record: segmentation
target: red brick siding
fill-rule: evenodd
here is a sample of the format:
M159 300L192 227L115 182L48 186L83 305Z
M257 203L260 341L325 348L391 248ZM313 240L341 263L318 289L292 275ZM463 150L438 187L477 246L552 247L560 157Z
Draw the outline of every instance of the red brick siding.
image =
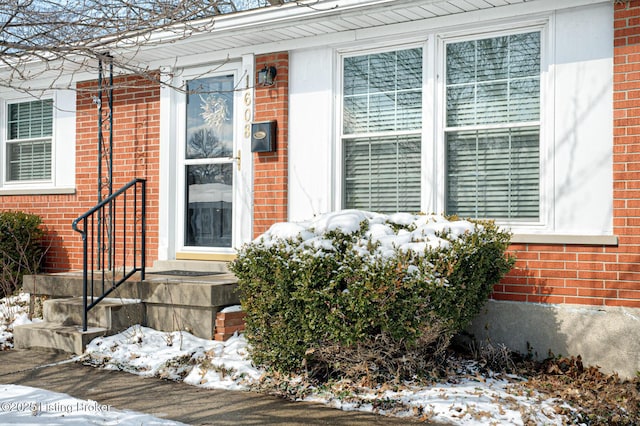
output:
M626 4L615 4L614 27L614 90L613 181L614 233L619 239L619 247L595 246L512 244L510 251L518 257L516 267L494 290L494 299L531 302L640 307L640 0L634 0Z
M21 211L38 215L42 218L46 234L44 244L48 248L44 268L50 271L64 271L70 269L73 262L71 252L78 252L81 248L81 240L71 228L71 223L77 216L78 209L74 208L76 199L74 195L20 196L0 196L0 211Z
M97 203L97 108L93 101L96 86L95 82L78 83L76 127L76 194L69 195L0 196L0 210L22 210L41 216L47 231L47 244L50 248L46 258L45 269L50 272L81 268L81 254L82 242L79 234L72 230L71 225L74 219ZM135 177L147 178L147 227L148 231L147 258L152 263L157 252L158 236L159 120L160 115L159 96L159 86L142 77L130 76L117 78L114 83L114 158L113 189L116 190Z
M253 233L255 237L265 232L274 223L286 221L288 217L288 72L289 56L287 52L281 52L257 56L255 62L256 70L260 70L265 66L274 66L278 70L274 86L263 87L258 85L257 74L255 78L255 106L254 121L260 121L277 120L277 135L276 150L272 152L254 154L254 196Z

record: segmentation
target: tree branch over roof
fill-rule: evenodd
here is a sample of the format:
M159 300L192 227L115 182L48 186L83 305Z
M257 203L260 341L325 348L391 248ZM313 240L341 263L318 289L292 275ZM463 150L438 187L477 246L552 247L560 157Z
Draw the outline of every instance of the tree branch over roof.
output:
M0 86L31 93L69 86L71 82L68 75L81 72L96 72L99 59L111 61L118 72L127 73L148 74L157 78L157 70L150 70L132 60L138 48L163 41L153 40L152 35L163 31L175 40L210 30L218 16L257 8L284 4L287 0L5 0L0 3ZM107 55L118 49L128 50L128 55ZM37 79L48 82L45 87L35 87Z

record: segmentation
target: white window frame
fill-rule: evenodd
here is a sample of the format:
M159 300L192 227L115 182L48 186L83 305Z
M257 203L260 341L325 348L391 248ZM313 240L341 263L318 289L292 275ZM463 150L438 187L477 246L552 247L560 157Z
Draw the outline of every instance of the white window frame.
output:
M553 55L552 48L549 42L551 38L549 20L545 20L509 26L505 28L490 28L485 31L477 32L440 34L437 39L437 64L438 68L436 133L437 159L436 170L438 178L438 193L435 212L445 212L447 203L446 184L446 149L445 145L446 133L446 44L451 43L476 40L537 31L541 34L540 71L539 164L539 215L538 220L505 220L496 219L497 224L507 227L516 233L553 231L553 199L554 195L553 180L553 141L549 141L549 136L553 131L554 114L553 104L548 95L553 93L552 80L549 76L549 58ZM479 219L494 219L489 217Z
M345 57L351 57L418 48L422 49L422 126L420 130L412 131L398 131L394 134L419 134L423 142L421 149L420 183L421 191L421 208L424 212L425 197L424 197L427 169L425 163L425 133L430 129L425 118L427 113L427 99L431 96L426 92L429 87L427 69L429 49L428 40L423 36L405 40L400 44L394 42L384 41L364 49L354 47L337 50L336 71L336 114L335 118L336 128L335 173L336 179L334 183L336 192L333 202L336 210L344 208L345 189L344 182L344 146L343 141L345 137L344 130L344 112L343 108L344 102L343 94L344 90L344 61ZM375 137L381 135L378 133L362 134L362 137ZM355 136L347 135L347 138Z
M5 94L0 99L0 195L22 195L67 194L75 192L75 176L76 94L74 90L61 90L45 94L39 98L29 97L22 94ZM35 180L9 180L7 166L8 119L9 105L30 102L36 100L51 100L53 104L53 120L51 142L51 174L49 179Z
M525 221L521 220L515 221L495 220L498 224L509 228L515 233L528 233L553 232L554 216L554 183L553 179L554 161L553 131L554 127L553 81L550 60L553 56L553 16L545 16L523 21L504 21L495 25L480 28L451 31L432 32L401 43L390 41L365 49L351 47L336 50L335 111L336 130L335 135L335 196L333 203L336 209L344 208L343 143L343 57L354 56L419 47L423 48L423 78L421 200L422 211L426 213L444 213L446 206L446 169L445 146L446 111L446 84L445 80L446 58L446 43L481 39L528 32L539 31L541 39L540 88L540 147L539 216L538 220Z
M23 183L27 182L34 183L47 182L51 181L53 172L52 167L53 160L51 153L53 146L54 123L53 122L53 100L49 98L42 99L14 102L7 103L7 115L4 117L7 122L7 126L5 136L4 152L7 157L4 163L4 179L8 184L15 183ZM8 153L13 145L31 144L40 143L49 144L49 154L48 158L49 166L49 176L45 177L25 179L10 179L12 168L10 165L11 160ZM51 133L46 135L31 137L19 137L14 139L10 138L11 127L9 123L10 119L10 112L14 106L27 105L37 103L43 104L48 103L50 107L51 119ZM29 132L31 132L31 123L29 123Z

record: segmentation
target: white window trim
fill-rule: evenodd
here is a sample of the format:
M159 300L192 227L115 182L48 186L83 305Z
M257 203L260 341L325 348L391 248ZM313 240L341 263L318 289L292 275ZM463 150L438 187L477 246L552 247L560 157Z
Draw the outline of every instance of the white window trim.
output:
M7 126L8 105L17 103L33 101L34 97L28 97L23 95L5 96L0 101L0 195L31 195L70 194L75 193L75 152L76 124L75 120L76 110L76 93L72 90L62 90L49 93L38 99L42 100L53 99L53 125L51 143L51 178L46 180L16 181L7 181L6 152L8 131Z
M508 228L515 233L552 233L554 228L554 187L553 170L554 156L553 129L554 125L553 82L549 65L554 53L550 33L552 26L549 18L541 22L525 23L507 28L487 28L480 32L469 32L463 35L456 33L452 34L444 33L438 35L436 50L436 63L438 67L437 91L436 98L437 108L435 145L436 169L438 184L438 194L433 212L444 212L446 207L446 168L445 143L446 113L446 86L444 81L446 58L446 43L465 41L535 31L539 31L541 35L540 114L540 179L539 186L540 194L539 219L535 221L516 221L496 220L497 224Z
M423 47L423 100L421 206L424 213L444 213L446 204L446 168L444 147L446 108L444 74L446 61L445 46L446 42L469 40L534 31L541 31L540 118L540 215L538 221L496 221L499 225L507 227L514 233L529 234L554 233L554 147L553 134L555 113L553 100L554 88L553 68L551 60L554 56L553 35L553 14L545 14L531 19L512 22L501 22L494 25L458 30L430 32L417 39L400 42L387 40L364 49L353 46L336 49L335 88L335 166L334 181L335 189L333 203L335 210L343 208L343 148L342 144L343 88L343 60L345 56L362 55L386 51Z

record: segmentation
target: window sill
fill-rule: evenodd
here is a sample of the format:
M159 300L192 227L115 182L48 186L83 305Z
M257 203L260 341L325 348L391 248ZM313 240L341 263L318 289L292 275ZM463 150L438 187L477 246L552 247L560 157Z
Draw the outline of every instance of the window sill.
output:
M577 245L606 246L618 246L618 237L614 235L564 235L542 234L514 234L511 239L511 243L516 244L558 244Z
M0 189L0 196L30 195L48 195L71 194L77 193L75 187L57 187L55 188L30 188Z

